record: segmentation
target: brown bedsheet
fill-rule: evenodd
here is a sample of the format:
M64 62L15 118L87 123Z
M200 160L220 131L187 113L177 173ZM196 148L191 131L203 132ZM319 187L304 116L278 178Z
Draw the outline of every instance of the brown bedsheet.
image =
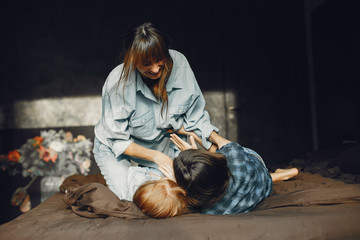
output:
M261 203L253 212L230 215L212 215L190 214L162 220L148 218L134 219L133 209L127 211L130 205L117 199L111 202L118 201L115 205L102 205L102 210L119 209L115 211L118 217L107 217L87 218L74 213L74 208L68 206L63 200L65 194L59 192L35 208L13 220L0 226L0 239L84 239L88 240L97 239L232 239L360 239L360 184L348 184L315 174L307 173L301 173L293 180L275 183L272 195ZM81 207L83 212L94 213L97 209L84 207L91 202L78 201L79 197L72 195L69 191L70 206ZM112 216L111 212L104 211L101 216L108 215ZM87 182L81 182L78 187Z

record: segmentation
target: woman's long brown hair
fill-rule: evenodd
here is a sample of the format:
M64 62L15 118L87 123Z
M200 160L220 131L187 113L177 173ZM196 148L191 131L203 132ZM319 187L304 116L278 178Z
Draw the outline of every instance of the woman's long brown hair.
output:
M139 64L157 62L164 59L164 67L160 79L156 82L151 90L154 94L156 98L162 100L161 114L163 114L164 105L168 106L168 98L166 90L166 84L169 78L173 66L173 62L169 52L169 44L167 36L160 31L151 23L145 23L133 29L133 31L128 34L124 42L124 56L123 60L124 64L119 81L128 81L131 73L134 72ZM126 85L124 83L123 93Z

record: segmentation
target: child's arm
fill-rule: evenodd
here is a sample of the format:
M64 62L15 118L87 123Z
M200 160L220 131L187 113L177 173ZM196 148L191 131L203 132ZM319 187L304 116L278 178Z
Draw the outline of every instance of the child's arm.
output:
M227 144L232 142L219 135L214 131L211 132L209 139L213 144L210 148L209 151L211 152L215 152L217 148L220 148ZM184 135L192 136L195 140L197 142L201 145L202 145L202 141L200 137L194 132L187 132L182 126L176 133Z
M231 142L232 141L228 140L223 137L219 135L214 131L212 131L212 133L210 135L209 140L217 145L219 149L227 144Z
M174 134L170 134L170 140L178 147L180 151L182 151L190 149L197 149L197 145L196 145L194 137L190 135L190 144L179 137L178 135Z
M189 133L190 142L191 144L188 143L175 134L171 134L170 140L182 151L189 149L197 149L197 146L195 142L196 140L200 145L201 143L201 139L194 133ZM212 152L216 152L217 146L214 144L212 144L208 151Z
M202 146L202 141L200 137L194 132L193 131L189 132L186 131L183 126L178 130L175 133L184 135L188 135L190 137L191 146L180 138L175 135L177 134L171 134L171 138L170 138L174 143L174 144L178 146L178 148L182 151L189 149L197 149L196 144L193 144L191 141L192 141L191 137L193 137L193 139ZM209 140L213 142L213 143L209 149L207 150L211 152L216 152L216 150L218 147L215 141L210 139L214 138L218 140L217 136L220 137L217 133L213 131L210 136ZM174 133L175 132L172 130L168 130L168 132L170 132ZM181 145L180 146L177 144L181 143ZM175 143L174 141L175 139Z

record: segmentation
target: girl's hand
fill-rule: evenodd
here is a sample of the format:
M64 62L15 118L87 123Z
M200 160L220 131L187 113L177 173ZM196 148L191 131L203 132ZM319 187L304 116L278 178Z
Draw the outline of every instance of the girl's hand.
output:
M197 149L197 144L196 146L195 140L193 136L190 136L190 141L191 145L183 140L178 136L175 134L171 134L170 140L178 147L180 151L183 151L189 149Z
M176 179L174 173L173 167L169 167L168 165L161 165L163 166L159 166L159 170L163 173L165 177L176 182Z
M158 153L154 156L153 161L159 166L159 170L161 168L173 168L173 161L170 157L165 154L161 152L156 152Z

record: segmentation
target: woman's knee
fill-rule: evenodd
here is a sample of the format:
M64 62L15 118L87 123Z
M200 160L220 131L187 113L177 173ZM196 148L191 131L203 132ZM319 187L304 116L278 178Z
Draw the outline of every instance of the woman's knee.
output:
M128 173L129 167L131 166L130 162L126 159L121 159L117 158L113 155L109 155L108 153L95 153L94 156L96 162L110 190L114 192L119 198L122 198L122 194L127 188L126 184Z

